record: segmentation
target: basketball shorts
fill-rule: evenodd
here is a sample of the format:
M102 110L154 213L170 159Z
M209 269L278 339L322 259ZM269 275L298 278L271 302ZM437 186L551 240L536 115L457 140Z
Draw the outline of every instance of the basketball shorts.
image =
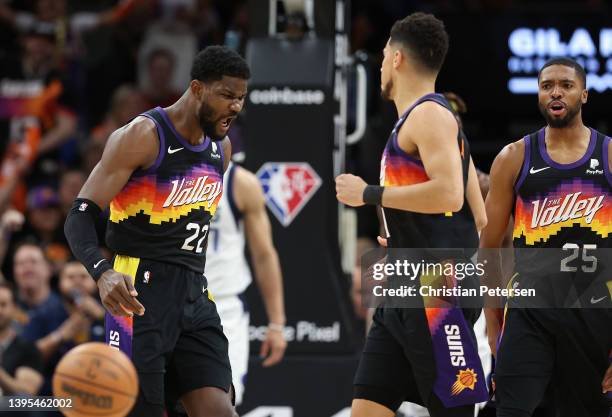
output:
M474 417L474 405L446 408L432 390L436 371L432 343L427 328L426 318L423 309L399 309L378 307L374 313L372 326L369 332L354 380L354 398L372 401L382 405L395 412L404 400L427 407L430 417Z
M243 399L248 368L249 352L249 314L245 307L242 296L228 296L226 297L221 297L215 300L223 328L224 333L229 342L229 358L232 370L232 380L235 391L235 399L236 405L241 404Z
M213 298L207 290L207 282L203 275L174 265L119 255L114 260L114 270L133 277L138 300L145 308L144 316L114 317L107 312L106 323L106 340L109 345L120 349L132 359L139 376L139 397L130 416L163 416L164 400L175 401L188 392L201 387L217 387L227 392L231 390L231 370L228 355L228 341L224 334Z
M491 352L486 333L486 322L484 314L480 316L474 325L474 331L477 339L479 356L483 367L484 373L488 379L491 372ZM429 417L429 413L426 408L416 404L405 402L400 406L399 411L406 416L413 417ZM480 409L484 407L486 403L482 403L477 406Z
M496 393L498 415L510 415L514 409L531 415L545 396L550 383L552 394L551 403L562 416L575 416L608 417L612 403L601 391L601 383L609 364L609 354L612 343L612 311L604 309L525 309L512 308L507 310L502 337L498 349L495 371Z

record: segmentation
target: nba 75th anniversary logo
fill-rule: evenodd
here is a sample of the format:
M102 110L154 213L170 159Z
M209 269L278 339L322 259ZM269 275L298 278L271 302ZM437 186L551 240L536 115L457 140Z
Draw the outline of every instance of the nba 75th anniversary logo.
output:
M312 197L321 185L321 179L311 166L307 163L303 162L268 162L263 165L256 174L262 185L268 207L283 226L287 227L295 218L301 210Z

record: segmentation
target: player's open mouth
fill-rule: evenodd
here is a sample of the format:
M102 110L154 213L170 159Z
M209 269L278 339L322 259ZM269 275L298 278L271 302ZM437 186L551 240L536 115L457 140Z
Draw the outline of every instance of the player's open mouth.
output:
M229 118L222 119L221 124L224 129L228 129L235 117L227 117Z
M550 112L554 115L560 115L564 112L566 108L565 104L559 101L555 101L551 103L550 103L548 107Z

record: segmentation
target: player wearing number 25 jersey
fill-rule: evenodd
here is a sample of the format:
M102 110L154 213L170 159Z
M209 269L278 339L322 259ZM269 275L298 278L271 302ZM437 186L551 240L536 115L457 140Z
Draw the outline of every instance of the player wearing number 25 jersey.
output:
M535 289L533 300L516 297L509 299L496 352L495 382L498 417L530 417L549 389L555 393L549 401L559 416L608 417L610 410L610 400L602 392L612 346L612 312L610 308L611 284L600 279L603 271L609 281L609 261L604 255L611 244L612 176L609 138L583 124L580 107L586 103L588 94L584 69L572 59L555 58L545 64L538 77L538 94L540 110L547 121L548 126L506 147L495 160L491 172L491 183L486 205L489 223L481 235L481 247L498 248L512 212L514 216L513 241L515 249L515 275L509 285ZM486 312L490 343L495 344L499 326L490 309Z
M102 301L107 310L106 325L106 341L110 346L121 350L131 357L139 376L139 396L130 416L162 417L165 403L174 404L179 399L190 416L233 416L231 370L228 355L228 342L223 333L218 312L204 275L209 227L223 193L223 174L229 162L231 147L226 135L231 122L242 108L250 71L244 59L230 49L214 45L199 53L192 67L192 81L182 97L171 106L147 111L111 135L101 160L91 174L76 200L66 221L65 232L73 252L97 281ZM100 253L93 221L107 205L111 207L106 239L108 246L115 254L112 266Z

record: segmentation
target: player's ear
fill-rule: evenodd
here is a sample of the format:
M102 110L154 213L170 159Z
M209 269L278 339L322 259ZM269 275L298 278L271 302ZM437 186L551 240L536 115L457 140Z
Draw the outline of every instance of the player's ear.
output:
M397 48L393 53L393 67L397 69L402 61L403 59L404 61L405 57L403 54L401 49L399 48Z
M202 82L198 80L191 80L189 88L193 95L199 100L201 100L204 91L204 86Z
M586 88L582 91L581 100L582 104L586 104L588 100L588 91Z

